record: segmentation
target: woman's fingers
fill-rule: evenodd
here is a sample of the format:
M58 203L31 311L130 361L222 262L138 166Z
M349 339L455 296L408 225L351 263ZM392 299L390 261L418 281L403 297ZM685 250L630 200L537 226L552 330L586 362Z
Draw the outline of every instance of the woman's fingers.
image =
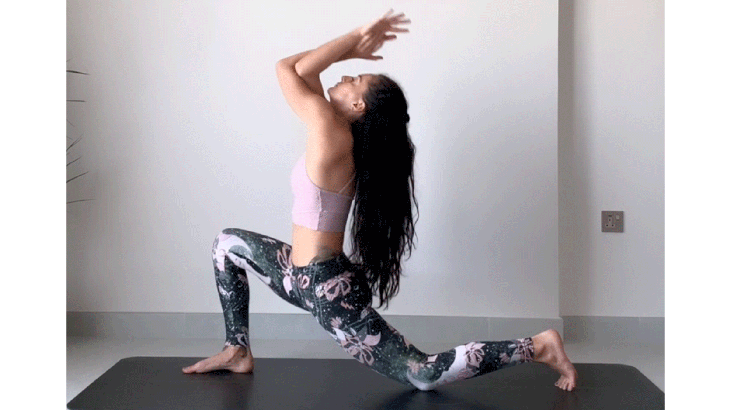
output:
M386 27L379 28L381 27L375 27L371 30L370 30L369 34L374 35L384 35L389 32L409 32L408 28L404 28L393 26L386 26Z
M402 23L410 23L410 19L405 18L404 20L405 14L403 13L399 13L401 14L387 18L387 20L391 23L399 24Z
M363 33L371 33L384 34L387 32L408 32L408 29L396 27L398 25L407 24L411 23L410 19L404 18L406 14L402 13L392 16L393 9L390 9L384 16L368 25L363 31Z
M390 16L388 15L394 11L391 8L384 16L380 18L376 25L380 23L386 22L391 25L396 24L407 24L411 22L410 19L405 18L405 13L400 13L394 16Z
M389 27L385 30L387 31L402 32L408 32L408 29L403 28L395 26L405 24L409 24L411 23L410 19L401 19L400 17L405 15L401 13L401 14L395 17L393 17L388 21L388 25Z
M411 20L406 18L404 13L393 15L393 9L390 9L384 16L361 29L363 36L360 43L356 47L357 52L361 58L372 60L379 60L384 58L380 56L371 55L383 46L385 41L391 41L397 39L396 35L387 33L406 33L410 31L406 28L398 27L398 25L410 24Z
M369 56L373 53L379 50L383 47L385 41L391 41L396 39L398 37L395 35L367 35L363 40L358 46L358 51L363 55ZM382 59L382 56L372 56L378 58L372 58L368 57L368 59Z

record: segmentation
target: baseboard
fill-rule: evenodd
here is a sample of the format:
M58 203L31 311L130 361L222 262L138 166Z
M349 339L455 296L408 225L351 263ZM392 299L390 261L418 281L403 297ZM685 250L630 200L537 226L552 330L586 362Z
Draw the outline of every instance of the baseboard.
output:
M567 316L560 318L502 318L382 315L389 323L413 341L429 341L460 342L464 340L504 340L536 334L545 329L556 329L567 343L590 343L602 341L611 341L617 344L664 344L665 317L614 317L592 316ZM222 314L199 313L67 312L67 337L159 338L213 339L220 338L225 334ZM307 340L327 340L330 336L307 314L264 314L250 313L251 337L257 339Z
M67 337L153 338L222 339L225 334L222 314L198 313L161 313L67 312ZM447 342L462 343L466 340L506 340L531 336L544 330L552 328L563 334L563 320L559 318L505 318L383 315L384 319L413 342ZM251 339L310 340L329 340L331 336L308 314L263 314L251 313L249 318Z
M563 338L566 342L579 343L592 343L602 341L610 341L614 344L620 345L653 344L664 344L665 326L665 317L615 317L593 316L563 316L564 332Z

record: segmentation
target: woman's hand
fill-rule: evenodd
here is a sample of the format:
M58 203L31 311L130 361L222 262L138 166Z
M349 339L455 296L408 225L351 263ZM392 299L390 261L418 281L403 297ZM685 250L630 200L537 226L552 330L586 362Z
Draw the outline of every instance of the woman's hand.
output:
M345 58L358 58L370 60L380 60L384 57L372 55L373 53L380 49L383 45L385 41L390 41L397 38L395 34L387 34L390 32L408 32L408 29L397 27L397 25L406 24L410 23L410 20L405 18L404 12L391 17L393 11L391 8L383 17L379 18L372 22L361 27L358 31L362 37L359 43L355 46L346 54Z

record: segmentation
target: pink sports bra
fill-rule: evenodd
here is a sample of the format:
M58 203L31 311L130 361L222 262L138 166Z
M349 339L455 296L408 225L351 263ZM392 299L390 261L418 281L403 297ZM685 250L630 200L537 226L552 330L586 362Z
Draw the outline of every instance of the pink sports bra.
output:
M316 231L333 232L344 232L353 197L348 196L341 193L354 181L355 176L337 193L324 190L316 186L308 176L305 165L305 155L303 155L295 165L291 174L291 183L294 199L292 214L293 223Z

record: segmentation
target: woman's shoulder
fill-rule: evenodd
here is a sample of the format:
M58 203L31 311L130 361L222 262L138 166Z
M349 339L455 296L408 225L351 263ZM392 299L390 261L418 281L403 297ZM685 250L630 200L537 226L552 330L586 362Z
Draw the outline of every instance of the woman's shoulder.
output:
M340 125L334 125L324 129L310 130L308 131L306 147L306 157L309 164L325 167L340 166L344 163L352 162L353 137L350 130Z

